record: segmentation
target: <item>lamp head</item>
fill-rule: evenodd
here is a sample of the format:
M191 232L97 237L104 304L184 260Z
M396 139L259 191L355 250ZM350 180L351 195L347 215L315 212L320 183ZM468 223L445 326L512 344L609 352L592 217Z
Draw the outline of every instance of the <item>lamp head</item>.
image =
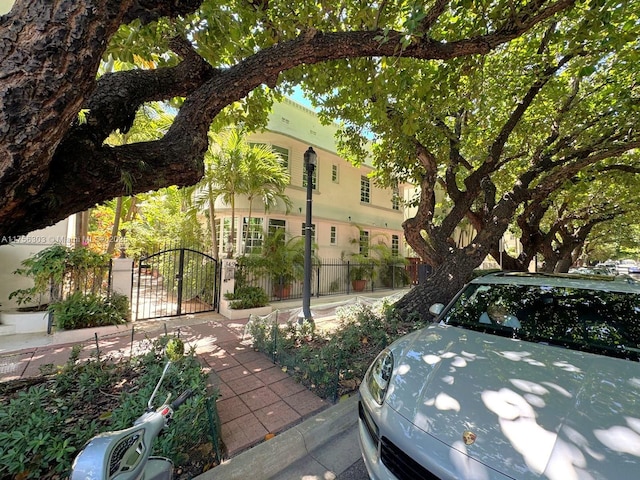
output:
M317 155L316 153L311 146L310 146L304 154L304 159L305 167L310 168L314 169L317 163Z

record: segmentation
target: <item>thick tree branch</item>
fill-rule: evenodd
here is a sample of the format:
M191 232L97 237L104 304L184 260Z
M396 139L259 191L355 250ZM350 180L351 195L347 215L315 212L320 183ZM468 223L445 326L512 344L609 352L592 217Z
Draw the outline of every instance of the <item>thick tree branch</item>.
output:
M182 63L175 67L150 71L121 72L95 82L99 64L108 42L119 26L137 18L144 24L164 16L173 17L193 12L202 2L195 0L153 2L145 0L101 0L90 4L66 1L52 2L18 0L10 14L0 17L0 89L0 235L19 235L51 224L98 202L121 195L123 188L122 172L134 179L131 194L169 185L194 183L201 175L209 125L221 110L261 85L277 85L279 74L296 66L346 58L392 56L445 60L468 55L483 54L526 32L540 22L573 5L574 0L564 0L531 2L510 21L488 34L452 41L437 41L428 37L416 38L408 45L403 44L406 32L384 31L319 32L309 29L293 39L264 49L225 70L214 70L181 46ZM136 146L105 147L103 141L110 131L129 128L136 109L146 101L167 99L182 95L186 100L169 132L160 140ZM87 125L77 125L76 117L81 108L90 108Z

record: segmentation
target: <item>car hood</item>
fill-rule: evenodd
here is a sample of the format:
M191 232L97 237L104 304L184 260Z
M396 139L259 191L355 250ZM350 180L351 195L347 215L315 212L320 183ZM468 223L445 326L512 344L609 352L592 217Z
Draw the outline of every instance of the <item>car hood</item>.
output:
M394 356L394 375L385 401L394 410L422 431L453 448L456 456L463 458L469 456L489 467L514 478L548 478L554 480L617 478L637 478L640 465L640 363L579 352L559 347L521 341L444 325L435 325L402 338L391 346ZM463 440L463 432L472 432L476 437L474 443L467 445Z

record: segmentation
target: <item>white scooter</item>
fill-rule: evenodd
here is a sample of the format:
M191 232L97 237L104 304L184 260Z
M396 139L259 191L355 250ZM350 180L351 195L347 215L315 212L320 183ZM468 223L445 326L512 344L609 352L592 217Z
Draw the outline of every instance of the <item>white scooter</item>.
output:
M152 406L152 402L162 382L171 362L168 361L148 403L147 411L135 421L132 427L118 431L106 432L95 436L87 443L76 457L72 465L71 480L173 480L173 462L169 459L163 457L151 456L153 441L170 422L174 412L194 393L189 389L169 405L170 393L162 406L154 410Z

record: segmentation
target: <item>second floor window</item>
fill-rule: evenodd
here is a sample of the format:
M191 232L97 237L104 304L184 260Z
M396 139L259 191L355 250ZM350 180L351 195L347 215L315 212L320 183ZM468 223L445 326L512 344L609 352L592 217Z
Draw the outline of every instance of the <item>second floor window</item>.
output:
M337 183L338 183L338 165L333 164L332 167L332 182Z
M332 245L336 245L337 243L337 227L335 226L331 226L330 229L330 244Z
M311 224L311 231L312 241L315 241L316 230L316 226L315 224ZM305 237L306 233L306 222L303 222L302 227L301 237Z
M280 156L283 167L288 170L289 166L289 150L286 148L274 145L272 145L272 150Z
M316 166L317 167L313 170L312 177L312 189L315 190L317 189L317 175L318 167ZM307 172L303 164L303 183L302 181L303 188L307 188Z
M269 219L268 227L268 231L269 235L271 235L275 234L275 232L279 230L286 231L286 222L285 220L277 219Z
M364 203L370 203L370 183L369 178L365 176L361 176L361 186L360 201Z
M393 210L400 210L400 194L399 187L395 186L393 189L392 200L392 206Z

